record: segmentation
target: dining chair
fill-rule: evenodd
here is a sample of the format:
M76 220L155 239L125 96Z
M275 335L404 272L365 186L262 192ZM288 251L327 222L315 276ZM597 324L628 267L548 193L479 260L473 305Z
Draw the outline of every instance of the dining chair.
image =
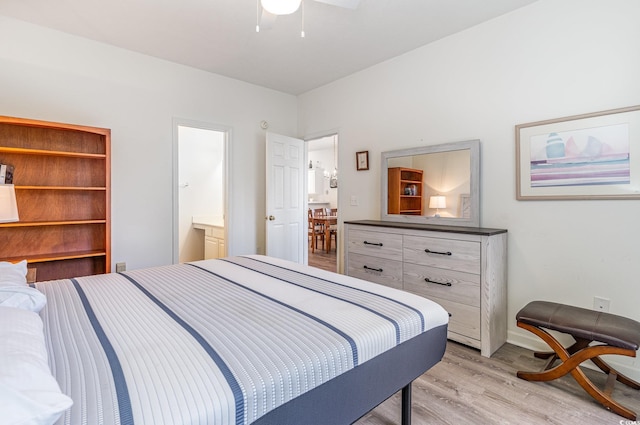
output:
M331 241L332 238L335 242L335 245L334 245L337 252L337 223L335 224L331 224L329 227L329 240L327 241L329 248L332 246ZM325 208L325 212L327 216L337 216L337 208Z
M324 250L325 236L324 230L321 226L315 225L313 218L313 213L311 209L308 210L308 234L310 247L313 254L318 246L318 239L322 240L322 247Z
M313 216L316 217L324 217L326 216L324 208L316 208L314 209L313 210ZM316 226L324 233L325 230L323 221L322 222L316 223ZM324 247L324 239L323 241L323 249Z
M329 240L327 241L329 249L330 249L332 245L331 240L333 239L335 242L334 246L337 252L337 234L338 230L337 229L337 225L331 225L329 228Z

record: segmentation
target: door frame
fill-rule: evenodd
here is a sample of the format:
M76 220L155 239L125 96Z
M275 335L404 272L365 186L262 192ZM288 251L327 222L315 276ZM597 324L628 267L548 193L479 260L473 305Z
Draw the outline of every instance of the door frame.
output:
M172 217L172 260L175 265L179 262L179 135L178 126L188 127L221 132L225 135L223 143L224 149L224 192L223 196L224 202L224 233L227 255L231 255L233 242L229 239L229 230L231 227L233 219L233 208L230 195L232 186L230 167L231 169L231 155L232 127L220 124L204 122L188 119L173 117L172 122L173 141L172 144Z
M305 164L307 164L309 160L309 155L308 142L326 137L335 136L337 137L336 153L336 165L339 174L341 169L340 158L340 153L341 137L339 128L307 134L302 138L305 143ZM336 241L336 272L340 273L342 269L342 262L341 258L342 248L341 244ZM304 196L305 210L308 210L308 188L307 177L305 177L304 190ZM340 191L341 184L338 183L336 198L336 206L339 212L341 210ZM338 225L338 235L344 236L342 216L339 213L337 227ZM308 248L305 252L305 264L308 264ZM340 242L342 242L344 238L339 238ZM305 234L305 240L309 237Z

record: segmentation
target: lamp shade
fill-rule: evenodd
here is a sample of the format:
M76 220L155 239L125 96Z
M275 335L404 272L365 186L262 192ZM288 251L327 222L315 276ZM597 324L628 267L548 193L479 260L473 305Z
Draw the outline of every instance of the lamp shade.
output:
M15 189L13 184L0 184L0 222L14 222L19 220L16 200L15 193Z
M277 15L285 15L293 13L299 9L302 0L261 0L261 4L264 10L272 14Z
M429 202L429 208L435 208L437 209L442 208L446 208L446 197L441 195L437 195L439 196L431 196Z

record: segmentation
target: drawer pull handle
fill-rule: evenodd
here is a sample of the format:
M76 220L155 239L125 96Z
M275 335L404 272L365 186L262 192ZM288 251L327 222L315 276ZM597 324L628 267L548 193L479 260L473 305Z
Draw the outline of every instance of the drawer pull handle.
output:
M445 255L450 256L453 254L449 251L445 252L432 251L428 249L423 250L427 253L437 254L440 255Z
M369 242L365 240L364 243L366 245L373 245L382 247L383 245L383 243L375 243Z
M364 269L378 272L383 272L383 269L381 268L376 269L376 268L369 267L366 265L363 266Z
M452 283L450 282L440 282L431 280L428 278L423 279L428 283L431 283L446 286L452 286Z

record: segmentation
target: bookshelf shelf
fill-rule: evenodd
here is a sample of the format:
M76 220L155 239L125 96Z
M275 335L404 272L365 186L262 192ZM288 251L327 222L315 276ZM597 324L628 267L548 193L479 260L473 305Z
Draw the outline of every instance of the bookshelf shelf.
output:
M15 186L15 190L67 190L74 191L72 190L79 191L105 191L108 189L105 187L85 187L63 186Z
M0 153L27 155L54 156L63 157L78 158L101 159L105 159L107 154L99 154L76 152L65 151L61 151L38 149L15 148L5 147L0 147Z
M54 221L36 221L30 222L22 221L18 222L0 223L0 228L19 227L27 227L50 226L62 226L78 224L105 224L106 220L76 220Z
M33 264L45 262L89 258L106 256L106 251L95 250L93 251L88 251L68 252L63 254L51 255L44 255L40 256L36 255L32 256L25 256L10 258L5 259L5 261L20 261L26 259L28 264Z

